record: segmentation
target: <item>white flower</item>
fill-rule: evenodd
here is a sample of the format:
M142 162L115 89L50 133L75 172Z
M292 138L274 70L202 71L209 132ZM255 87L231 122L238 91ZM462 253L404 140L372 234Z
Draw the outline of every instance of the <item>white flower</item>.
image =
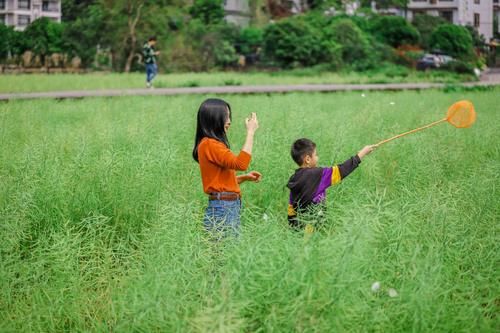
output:
M361 97L365 98L363 97L365 97L367 96L363 93L362 92Z
M390 102L390 105L395 105L395 102Z
M262 217L264 221L268 221L269 219L269 217L265 212Z
M393 288L389 288L388 291L388 293L389 297L393 298L398 296L398 292L394 289Z
M380 286L380 282L376 281L372 284L371 288L372 292L376 293L377 292L379 291L381 284Z

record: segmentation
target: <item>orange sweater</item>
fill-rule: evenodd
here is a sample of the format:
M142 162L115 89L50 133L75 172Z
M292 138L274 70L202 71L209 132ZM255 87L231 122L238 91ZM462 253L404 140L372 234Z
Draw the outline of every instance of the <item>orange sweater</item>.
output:
M198 147L198 157L204 191L207 194L215 192L231 192L240 193L240 188L236 178L236 170L242 171L247 169L251 159L251 155L241 150L239 155L235 156L223 143L211 138L203 138Z

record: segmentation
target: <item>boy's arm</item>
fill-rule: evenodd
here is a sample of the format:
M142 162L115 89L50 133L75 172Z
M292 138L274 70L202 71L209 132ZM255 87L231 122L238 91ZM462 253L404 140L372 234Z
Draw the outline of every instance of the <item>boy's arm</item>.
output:
M355 155L342 163L337 165L332 168L332 185L339 183L357 168L361 162L361 160L358 155Z
M332 168L332 185L336 184L346 177L353 171L358 167L361 162L361 159L372 152L372 151L378 147L375 145L366 146L354 156L342 163Z

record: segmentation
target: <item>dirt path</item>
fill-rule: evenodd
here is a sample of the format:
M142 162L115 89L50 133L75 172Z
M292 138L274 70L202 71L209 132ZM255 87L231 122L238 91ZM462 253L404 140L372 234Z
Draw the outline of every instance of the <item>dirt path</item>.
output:
M176 95L191 94L247 94L270 93L307 92L336 92L345 91L404 90L417 90L443 88L449 84L441 83L394 83L392 84L315 84L293 85L274 85L252 86L235 86L176 88L146 89L126 89L94 90L70 91L39 92L35 93L16 93L0 94L0 101L16 100L21 99L40 99L45 98L64 99L94 97L138 96ZM493 86L500 85L500 69L494 69L482 74L480 81L457 84L458 85L467 87L482 86Z

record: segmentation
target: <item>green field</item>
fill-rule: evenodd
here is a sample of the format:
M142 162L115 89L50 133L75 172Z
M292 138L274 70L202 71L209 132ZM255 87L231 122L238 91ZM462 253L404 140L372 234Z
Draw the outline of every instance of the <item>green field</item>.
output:
M201 222L206 199L202 192L198 166L191 158L196 111L205 96L103 98L55 101L49 100L0 102L0 332L345 332L498 332L500 295L499 204L500 145L498 136L500 88L478 91L372 92L360 93L223 96L233 107L233 124L229 136L233 151L238 151L244 141L244 116L253 111L258 113L260 128L257 132L251 169L263 172L261 184L243 184L242 238L218 243L208 241ZM317 142L321 165L344 161L363 146L444 117L447 107L458 99L469 99L477 106L477 122L471 129L456 129L447 123L390 143L369 155L351 176L328 192L328 224L310 237L288 230L286 218L287 192L284 186L295 167L289 155L290 144L299 137L308 137ZM373 293L370 287L376 280L382 284L379 293ZM399 295L389 298L387 289L394 288Z
M160 74L155 80L155 87L159 88L180 87L214 86L256 85L301 84L386 83L438 82L447 83L456 83L466 81L476 81L475 77L468 75L461 75L440 71L418 72L402 67L392 67L371 72L359 73L342 73L324 72L314 69L304 69L289 71L280 71L272 73L258 72L181 73L169 74ZM145 74L139 73L124 74L110 73L91 73L86 75L66 74L54 74L0 75L0 93L75 90L124 89L131 88L145 88Z

